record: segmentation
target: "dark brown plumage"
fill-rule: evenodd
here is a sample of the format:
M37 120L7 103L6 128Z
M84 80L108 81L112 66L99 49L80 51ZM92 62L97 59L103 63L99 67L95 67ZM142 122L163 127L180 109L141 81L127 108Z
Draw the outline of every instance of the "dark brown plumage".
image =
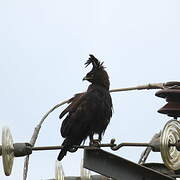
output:
M65 139L62 144L63 148L59 154L58 158L59 162L66 154L69 149L74 145L79 145L89 137L91 142L93 139L93 135L98 133L100 141L106 129L112 115L112 102L111 97L109 93L109 88L110 84L108 75L103 66L103 63L101 63L92 55L90 55L89 60L85 63L86 67L90 64L94 65L92 69L82 80L87 80L91 83L85 93L76 94L70 101L70 105L60 114L60 118L67 114L65 118L62 123L61 130L61 135Z

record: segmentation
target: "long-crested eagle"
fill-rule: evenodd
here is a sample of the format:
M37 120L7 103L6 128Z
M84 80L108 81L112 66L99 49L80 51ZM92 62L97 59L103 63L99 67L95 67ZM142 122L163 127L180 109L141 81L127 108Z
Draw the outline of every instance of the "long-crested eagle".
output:
M65 114L66 116L62 123L61 129L60 129L62 137L65 138L62 144L63 147L60 152L57 159L60 161L66 155L67 151L75 145L79 145L89 137L91 143L93 140L93 135L97 133L100 141L101 141L103 135L110 121L112 114L112 100L109 92L109 88L110 84L108 75L102 63L92 55L90 56L86 63L85 62L86 68L89 64L93 64L92 70L82 79L88 81L91 83L88 88L86 92L77 94L71 99L68 107L59 115L60 120Z

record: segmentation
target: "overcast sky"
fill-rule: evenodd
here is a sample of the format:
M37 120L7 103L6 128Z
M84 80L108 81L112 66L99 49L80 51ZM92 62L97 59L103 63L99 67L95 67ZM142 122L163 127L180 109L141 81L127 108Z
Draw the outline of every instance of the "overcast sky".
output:
M180 65L180 0L174 0L104 0L33 0L29 1L19 0L0 0L0 7L0 112L0 128L7 125L11 130L15 142L29 142L35 126L46 112L56 104L79 92L85 91L90 83L81 81L90 68L84 68L84 64L90 53L104 62L111 81L111 89L151 83L165 82L180 79L179 69ZM165 100L154 96L156 91L140 91L113 93L114 115L102 141L108 143L111 138L117 138L117 143L126 142L148 142L155 133L159 131L170 118L156 112L165 104ZM54 178L55 161L59 151L47 151L45 152L34 152L30 157L28 180ZM60 135L59 130L62 121L57 118L65 105L54 112L48 117L41 130L36 146L60 145L63 140ZM82 150L78 150L78 152L67 155L62 162L66 176L79 175ZM11 177L6 177L3 172L2 164L0 161L0 180L17 180L22 179L24 157L15 159ZM133 161L138 161L143 148L125 148L115 152L106 148L106 150ZM147 162L161 162L160 153L152 153Z

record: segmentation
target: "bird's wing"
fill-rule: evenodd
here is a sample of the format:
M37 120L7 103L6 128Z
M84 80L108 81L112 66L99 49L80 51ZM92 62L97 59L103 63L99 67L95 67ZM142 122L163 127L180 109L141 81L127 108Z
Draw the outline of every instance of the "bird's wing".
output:
M83 133L83 136L87 136L86 135L90 129L92 121L96 115L98 111L98 107L100 106L100 102L98 99L96 92L85 92L87 93L80 94L76 96L72 100L71 104L60 114L60 117L63 117L67 112L68 114L63 121L61 128L61 134L63 137L72 136L76 136L81 133L79 132Z
M69 100L70 105L60 114L59 118L61 119L65 114L69 112L73 112L78 106L81 102L84 97L85 93L77 93L79 94L75 94L75 96Z

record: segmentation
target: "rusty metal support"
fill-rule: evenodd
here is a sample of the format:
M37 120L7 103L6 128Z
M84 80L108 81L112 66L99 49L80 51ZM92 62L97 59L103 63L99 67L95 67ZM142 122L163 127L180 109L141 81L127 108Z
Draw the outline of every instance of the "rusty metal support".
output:
M109 180L109 178L99 175L91 175L90 180ZM78 177L74 176L66 176L65 175L64 180L82 180L82 178L77 176ZM48 180L57 180L55 179L45 179Z
M108 177L118 180L156 180L154 179L163 180L173 180L174 178L169 177L171 176L164 175L160 173L148 168L137 164L130 161L107 152L100 149L92 149L94 150L89 149L85 149L84 152L84 158L83 167L96 172Z

